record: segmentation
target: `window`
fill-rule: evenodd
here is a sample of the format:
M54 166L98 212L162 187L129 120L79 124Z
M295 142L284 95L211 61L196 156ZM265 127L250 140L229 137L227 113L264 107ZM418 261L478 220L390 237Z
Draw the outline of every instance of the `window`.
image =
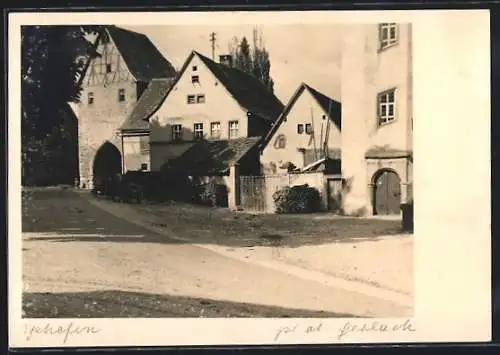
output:
M220 138L221 132L221 126L220 122L212 122L211 125L211 137L214 138Z
M306 124L305 127L306 134L312 134L312 124Z
M111 73L112 69L111 64L109 63L107 64L106 65L106 73Z
M398 38L398 28L396 23L383 23L379 25L379 33L380 49L384 49L393 45L397 44Z
M229 139L238 137L238 133L239 128L238 121L230 121L229 124Z
M199 83L199 76L197 75L193 75L192 78L192 83Z
M94 94L93 92L89 92L88 95L88 104L90 105L94 104Z
M148 164L146 163L142 163L141 166L141 171L146 171L148 168Z
M149 154L150 149L149 144L149 139L146 135L145 137L140 137L140 142L139 140L140 148L140 154L145 155Z
M275 148L278 149L284 149L286 145L286 137L282 134L280 134L276 139L275 144Z
M197 139L201 139L204 137L203 132L203 123L195 123L194 126L194 130L193 128L194 134L194 138Z
M125 89L119 89L118 96L118 101L121 102L125 101Z
M197 95L197 103L205 103L205 95L201 94L199 95Z
M378 96L377 103L378 101L378 126L383 125L392 122L395 118L395 90L393 89L380 93Z
M192 71L197 71L197 66L192 66Z
M298 124L297 127L297 133L299 134L303 134L304 132L304 125L302 124Z
M195 95L188 95L187 98L187 103L190 104L194 104L195 102Z
M178 124L174 125L172 125L172 140L174 141L183 139L182 138L182 125Z

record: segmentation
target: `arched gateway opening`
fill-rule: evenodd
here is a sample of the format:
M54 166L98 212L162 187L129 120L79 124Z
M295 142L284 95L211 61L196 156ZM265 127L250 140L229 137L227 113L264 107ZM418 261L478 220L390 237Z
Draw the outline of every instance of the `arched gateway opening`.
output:
M379 215L391 215L400 213L401 193L401 182L397 173L392 170L384 169L378 171L374 176L373 182L374 184L374 191L373 202L374 214Z
M121 155L120 151L116 147L116 146L109 142L105 142L98 150L95 156L93 164L93 185L96 186L100 185L104 181L117 174L122 174L122 162Z

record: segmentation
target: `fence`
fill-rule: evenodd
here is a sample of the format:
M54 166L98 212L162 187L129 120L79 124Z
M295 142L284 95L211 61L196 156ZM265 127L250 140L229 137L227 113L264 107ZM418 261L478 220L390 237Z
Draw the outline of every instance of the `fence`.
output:
M321 172L316 172L312 173L290 174L255 176L240 176L240 205L243 210L262 213L274 213L274 208L273 193L285 186L293 186L307 184L318 189L322 198L322 208L326 210L332 205L338 206L340 204L339 197L339 193L341 189L341 179L337 176L329 176L325 175Z

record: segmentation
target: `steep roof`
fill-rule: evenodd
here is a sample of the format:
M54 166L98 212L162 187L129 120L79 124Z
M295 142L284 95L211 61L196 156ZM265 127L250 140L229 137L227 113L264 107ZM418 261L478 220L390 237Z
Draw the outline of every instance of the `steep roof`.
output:
M272 138L282 123L285 119L295 103L304 91L308 90L323 110L339 129L341 129L341 104L316 90L303 82L297 89L270 130L262 142L261 148L264 148Z
M170 163L170 168L174 170L194 175L218 175L226 173L230 166L241 159L254 147L255 147L260 139L259 137L245 137L236 139L211 141L201 141L193 146L179 157Z
M107 32L110 36L121 54L131 73L138 81L149 81L154 78L166 78L176 76L176 71L172 65L159 51L156 47L146 35L114 26L106 26Z
M164 100L173 82L174 78L170 78L166 79L153 79L140 97L137 103L128 117L120 129L123 131L148 131L150 127L147 119L154 114Z

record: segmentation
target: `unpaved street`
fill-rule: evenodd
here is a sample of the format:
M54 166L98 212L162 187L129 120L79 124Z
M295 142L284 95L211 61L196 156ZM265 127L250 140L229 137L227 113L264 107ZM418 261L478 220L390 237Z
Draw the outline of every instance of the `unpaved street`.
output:
M144 229L107 213L92 205L71 190L51 189L37 189L29 192L30 198L23 213L23 274L25 298L24 303L26 316L51 317L103 316L107 317L130 316L264 316L366 316L391 317L408 315L409 309L389 301L303 279L258 265L233 259L186 242L180 242Z

